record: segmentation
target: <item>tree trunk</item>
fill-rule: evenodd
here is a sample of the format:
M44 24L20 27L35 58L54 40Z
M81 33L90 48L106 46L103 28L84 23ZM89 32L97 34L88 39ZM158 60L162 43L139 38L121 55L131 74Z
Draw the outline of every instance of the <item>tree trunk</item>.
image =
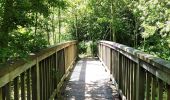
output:
M76 36L77 40L79 40L78 30L77 25L77 15L75 15L75 24Z
M111 0L111 21L110 28L111 26L111 31L110 31L112 35L112 41L116 42L114 41L116 41L115 28L113 25L114 20L113 22L114 18L114 9L113 0Z
M56 40L55 28L54 23L54 7L51 9L53 9L52 22L52 27L53 39L55 45L57 41Z
M9 36L9 32L13 29L12 25L13 27L13 5L14 1L12 0L5 0L4 8L4 12L2 18L3 19L2 22L0 29L0 48L3 48L8 47L8 43L9 39L8 40Z
M59 27L58 25L59 29L59 42L60 44L61 31L61 10L59 5L58 12L58 23Z
M37 35L37 31L38 21L38 13L36 11L35 16L35 35Z

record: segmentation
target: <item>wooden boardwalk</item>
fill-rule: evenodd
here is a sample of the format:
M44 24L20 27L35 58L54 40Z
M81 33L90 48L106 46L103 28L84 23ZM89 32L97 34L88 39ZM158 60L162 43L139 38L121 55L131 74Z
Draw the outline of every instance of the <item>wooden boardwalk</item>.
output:
M110 80L109 73L107 73L105 69L102 65L102 63L98 60L90 58L84 58L86 59L81 59L76 65L73 71L70 79L66 85L66 87L64 91L64 99L67 100L119 100L117 90L116 92L115 86L113 86L111 81Z

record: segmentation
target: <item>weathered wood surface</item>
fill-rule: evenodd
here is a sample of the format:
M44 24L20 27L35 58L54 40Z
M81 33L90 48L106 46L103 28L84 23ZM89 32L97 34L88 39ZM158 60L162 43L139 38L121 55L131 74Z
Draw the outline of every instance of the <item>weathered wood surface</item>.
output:
M67 82L65 90L63 92L63 98L59 99L60 100L119 100L119 97L118 92L115 87L110 80L109 72L107 72L106 73L105 68L102 64L98 59L90 58L81 58L83 59L79 60L74 69L68 82Z
M112 79L118 83L118 88L120 89L120 93L121 93L125 94L122 96L129 100L145 100L143 99L150 100L152 97L152 100L156 99L154 98L159 98L159 100L165 99L169 100L170 95L169 97L170 76L170 61L167 61L149 54L143 52L127 46L113 42L107 41L101 41L98 43L99 53L99 57L109 69L111 71L111 75ZM107 62L111 62L110 66ZM107 52L110 51L112 52Z
M44 49L37 53L28 57L27 60L18 60L11 62L13 63L9 63L2 65L0 65L0 100L14 98L15 100L19 99L26 100L24 99L41 100L46 100L50 98L55 98L50 95L54 95L55 89L57 89L57 85L62 79L62 78L67 71L73 63L71 62L75 62L77 55L77 41L69 41L67 42L61 43L54 46L52 46L46 49ZM61 55L58 58L57 55ZM14 91L14 95L12 94Z

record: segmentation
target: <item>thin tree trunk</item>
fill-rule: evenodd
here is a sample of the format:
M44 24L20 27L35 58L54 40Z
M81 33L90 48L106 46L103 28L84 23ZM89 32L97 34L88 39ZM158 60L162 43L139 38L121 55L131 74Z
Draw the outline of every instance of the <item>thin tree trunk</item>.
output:
M59 42L60 44L61 32L61 10L59 5L58 12L58 23L59 27L58 25L59 29L58 27L59 31Z
M5 0L4 9L4 11L2 19L3 19L2 22L0 29L0 48L4 48L8 47L8 43L9 39L8 40L9 36L9 33L12 29L12 27L11 27L13 23L13 6L14 0Z
M51 9L53 9L52 22L52 26L53 38L54 43L55 45L57 41L56 40L55 28L54 23L54 7Z
M37 35L37 31L38 21L38 13L36 11L35 16L35 33L33 34Z
M75 23L76 35L77 40L79 40L78 30L77 25L77 15L75 15Z
M116 42L114 41L116 41L115 29L113 25L114 20L113 22L114 18L114 9L113 0L111 0L111 27L112 37L112 41Z
M46 24L47 37L48 44L50 45L50 37L49 29L48 25L50 24Z

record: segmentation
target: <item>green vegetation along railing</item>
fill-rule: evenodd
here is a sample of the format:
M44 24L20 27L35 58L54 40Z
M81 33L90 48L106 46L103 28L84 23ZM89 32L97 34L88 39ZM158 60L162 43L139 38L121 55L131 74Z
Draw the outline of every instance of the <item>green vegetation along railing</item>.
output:
M127 46L120 44L112 42L106 41L100 41L98 45L99 51L99 57L110 73L112 79L116 85L122 98L126 98L128 100L170 100L170 62L153 56Z
M63 43L57 45L43 50L35 55L31 56L25 61L14 61L16 62L12 64L8 64L1 66L0 67L0 100L45 100L54 99L61 85L61 83L68 74L71 68L72 68L77 56L77 42L75 41L72 41Z

